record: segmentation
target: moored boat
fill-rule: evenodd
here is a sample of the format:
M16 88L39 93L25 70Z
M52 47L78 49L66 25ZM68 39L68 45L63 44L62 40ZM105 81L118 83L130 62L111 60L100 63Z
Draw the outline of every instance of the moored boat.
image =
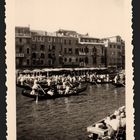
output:
M27 90L31 90L32 88L32 86L26 83L22 84L16 84L16 86Z
M112 82L113 85L117 87L125 87L125 84L121 82L117 82L117 83Z
M89 135L88 136L89 139L96 140L116 140L125 139L126 120L125 111L125 106L123 106L121 107L112 114L105 118L87 127L87 131ZM117 130L113 130L112 124L114 123L110 121L113 121L118 122L119 126L117 126L118 128Z

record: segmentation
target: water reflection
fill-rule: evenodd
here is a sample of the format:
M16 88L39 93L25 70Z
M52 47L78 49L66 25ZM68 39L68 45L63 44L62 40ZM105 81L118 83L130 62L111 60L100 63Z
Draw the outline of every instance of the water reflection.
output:
M68 114L69 114L69 105L70 107L69 99L67 98L64 99L66 107L67 108L65 108Z
M54 100L49 100L39 101L38 104L26 97L22 96L19 89L17 89L17 139L22 140L33 140L31 139L40 140L79 140L84 140L87 138L86 127L99 120L111 113L116 109L121 106L125 104L125 91L124 87L120 88L116 88L108 83L104 85L99 85L97 88L97 85L89 85L86 91L81 94L82 95L77 96L73 96L66 98L58 98Z

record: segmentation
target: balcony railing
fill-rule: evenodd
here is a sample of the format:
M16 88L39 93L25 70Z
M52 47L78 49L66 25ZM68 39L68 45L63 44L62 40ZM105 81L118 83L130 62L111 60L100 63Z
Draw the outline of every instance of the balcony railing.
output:
M24 57L24 53L16 53L16 57L20 57L20 58Z
M15 37L31 37L31 34L29 32L28 34L26 33L27 34L23 33L15 33Z

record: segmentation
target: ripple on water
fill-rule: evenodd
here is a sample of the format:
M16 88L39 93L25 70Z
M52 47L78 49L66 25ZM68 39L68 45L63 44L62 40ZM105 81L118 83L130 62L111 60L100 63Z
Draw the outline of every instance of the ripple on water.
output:
M125 104L125 88L115 88L114 86L107 84L109 85L100 85L98 88L96 85L88 86L88 89L79 96L72 96L68 98L58 98L54 100L49 100L39 101L37 105L32 99L25 97L21 95L21 90L17 89L17 103L16 101L17 107L17 139L22 140L87 140L86 127L99 120L111 113L116 109L121 106Z

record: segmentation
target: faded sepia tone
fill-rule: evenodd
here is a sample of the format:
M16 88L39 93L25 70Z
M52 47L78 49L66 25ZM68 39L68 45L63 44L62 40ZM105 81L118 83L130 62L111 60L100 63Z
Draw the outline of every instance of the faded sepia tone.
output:
M81 38L82 35L101 39L100 45L103 45L104 41L108 40L108 37L120 36L121 40L125 42L125 62L123 62L123 56L121 62L121 68L125 67L126 80L125 93L125 97L121 96L125 100L126 112L126 120L127 124L126 131L126 140L133 140L133 93L132 88L133 84L132 77L132 48L131 42L132 38L131 19L131 0L79 0L75 1L73 0L69 1L61 0L47 0L35 1L31 0L27 1L20 0L10 1L12 2L7 1L6 10L6 22L7 26L6 39L7 44L6 48L7 52L7 83L6 83L8 90L7 96L7 100L8 106L7 105L8 116L7 120L8 128L8 139L16 139L18 136L17 135L18 130L16 124L21 122L16 120L17 114L19 117L18 108L18 104L20 107L20 103L15 99L17 98L16 91L16 68L27 69L34 68L44 68L50 66L48 61L42 66L36 64L35 66L29 65L32 61L27 65L25 63L32 60L31 55L27 55L23 61L23 65L19 65L21 61L18 60L17 57L22 57L17 54L15 47L17 45L15 39L17 37L15 33L15 28L21 27L29 28L31 33L40 31L44 31L48 33L53 33L57 31L61 31L66 30L75 31L79 33ZM93 67L101 67L110 66L112 60L114 54L108 54L108 59L106 63L100 62L100 52L97 56L97 64L93 66L92 57L88 54L88 61L85 60L85 64L80 63L77 65L73 61L74 55L70 54L65 57L71 62L69 57L73 56L72 59L71 67L76 69L76 65L77 67L85 68L86 66L90 68ZM34 119L38 120L36 114L37 109L36 104L32 103L33 115ZM54 68L58 68L67 67L66 63L61 64L57 61L53 67ZM112 100L112 102L116 102L116 107L123 104L123 101L122 101ZM68 106L65 107L68 114L71 108ZM47 52L43 61L48 60L48 54ZM71 100L64 100L66 105L71 101ZM59 53L58 55L57 50L55 56L58 56L56 60L59 60ZM87 59L84 57L82 58L78 57L78 59L81 63L81 59ZM115 63L115 60L113 63L119 67L120 63ZM69 137L59 137L59 139L66 139ZM101 48L99 48L98 52L105 51ZM100 86L100 91L97 91L97 93L103 92ZM63 49L62 54L64 58L65 54ZM114 90L115 93L119 93L119 90ZM103 115L110 112L106 110ZM33 129L31 124L28 129ZM45 129L44 125L42 123L42 128ZM92 45L89 45L89 48L92 48ZM39 137L45 139L45 136ZM95 89L92 89L96 91L98 85ZM114 99L118 98L115 95ZM85 97L88 102L89 99ZM38 125L36 122L35 124L37 127ZM47 47L50 44L46 44ZM91 91L88 91L90 95ZM48 101L48 107L50 105ZM83 129L86 129L85 125ZM30 139L35 137L29 137ZM72 98L72 102L74 99ZM95 122L91 122L91 124ZM20 138L24 138L23 136ZM59 129L59 123L58 126Z

